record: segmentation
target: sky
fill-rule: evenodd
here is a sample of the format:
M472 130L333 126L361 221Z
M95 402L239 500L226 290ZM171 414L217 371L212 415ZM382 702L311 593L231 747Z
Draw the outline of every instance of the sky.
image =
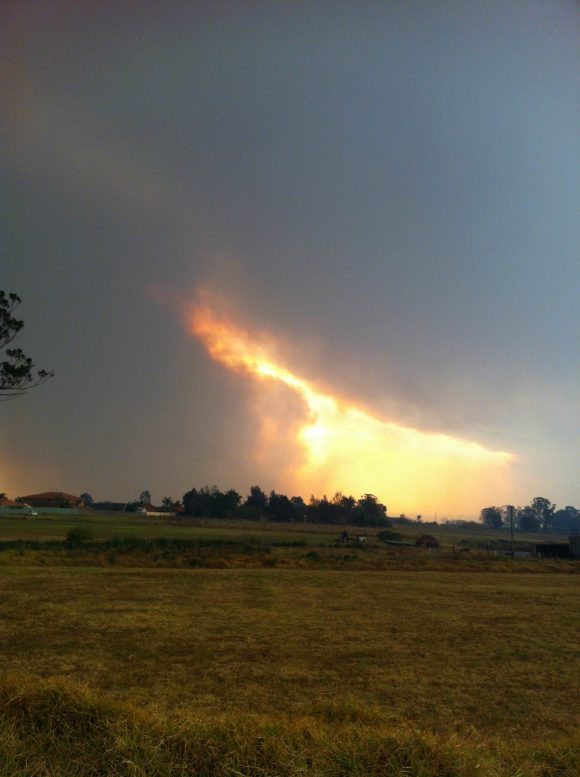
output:
M572 2L470 0L340 3L158 2L84 4L40 1L3 3L0 12L2 185L0 288L19 293L25 327L18 342L39 368L53 369L56 377L17 400L0 404L0 490L14 496L50 490L90 494L97 500L131 500L148 488L155 503L206 483L247 493L251 484L291 494L375 493L392 513L473 518L487 504L527 504L535 496L546 496L561 506L580 503L578 469L579 195L578 6Z

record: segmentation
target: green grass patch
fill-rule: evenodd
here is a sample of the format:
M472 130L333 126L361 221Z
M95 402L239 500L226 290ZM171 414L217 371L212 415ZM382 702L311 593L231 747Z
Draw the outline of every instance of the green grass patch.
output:
M145 518L141 516L121 515L117 517L93 515L81 516L48 516L9 518L0 518L0 541L23 539L40 541L65 539L70 531L84 529L91 532L94 538L104 540L119 537L134 537L140 539L155 539L161 537L169 539L245 540L249 537L262 540L267 543L288 543L301 542L309 545L328 544L340 535L338 527L331 527L332 531L325 531L325 527L319 527L315 532L296 524L281 525L264 522L181 520Z

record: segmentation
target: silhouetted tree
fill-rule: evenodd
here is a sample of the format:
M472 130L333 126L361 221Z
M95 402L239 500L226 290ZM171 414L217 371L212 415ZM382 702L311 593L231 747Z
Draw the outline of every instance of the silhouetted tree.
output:
M387 507L379 501L377 497L372 494L365 494L356 502L356 512L357 516L355 521L356 525L376 526L386 527L391 525L387 517Z
M268 501L268 513L273 520L290 522L294 519L295 513L293 504L287 496L283 494L277 494L274 490L270 494Z
M227 492L223 493L214 487L210 495L210 513L211 517L224 518L229 518L234 517L241 500L240 494L233 489L229 489Z
M211 492L209 487L206 485L198 490L194 488L183 496L183 503L186 513L195 517L210 517L211 511L210 507L211 499Z
M482 523L486 528L498 529L503 526L503 516L502 511L499 507L490 506L482 509L480 515Z
M80 495L80 499L88 506L92 506L94 502L92 496L88 493L85 492Z
M531 532L536 532L540 531L541 525L541 519L537 512L530 506L519 509L517 512L516 520L517 528L522 531Z
M294 511L294 520L299 521L305 521L307 514L307 508L306 504L301 496L292 496L290 500L292 503Z
M197 489L193 488L184 494L182 498L182 502L184 509L185 514L193 516L196 514L197 504L197 500L198 494Z
M268 504L268 498L265 492L257 485L250 486L250 492L244 503L247 506L266 513Z
M233 517L242 498L235 490L231 489L224 493L215 486L210 487L206 485L198 490L194 488L183 496L183 505L186 514L196 517L213 517L218 518Z
M143 490L140 495L139 498L139 502L142 504L151 504L151 494L149 490Z
M550 530L552 522L552 517L556 507L556 505L552 503L548 499L541 497L535 497L531 503L531 509L535 511L539 519L541 527L546 533Z
M4 351L7 358L0 362L0 401L5 401L19 396L53 376L52 372L45 370L34 371L33 361L19 348L10 348L6 347L18 336L25 323L13 315L15 309L21 302L21 298L15 293L6 293L0 289L0 353Z
M387 517L387 509L373 494L365 494L357 501L351 496L344 496L338 491L331 501L325 496L319 499L312 495L307 508L308 519L313 522L344 525L349 524L360 526L378 526L383 527L390 526L390 522Z
M331 503L337 508L337 513L341 523L349 524L353 523L357 513L357 503L355 499L352 495L345 495L340 492L336 492Z
M558 534L573 535L580 534L580 511L576 508L572 506L567 506L563 509L558 510L552 514L552 530Z
M307 508L307 513L309 521L316 523L321 523L328 524L339 523L338 514L334 506L324 494L322 498L317 498L312 495Z

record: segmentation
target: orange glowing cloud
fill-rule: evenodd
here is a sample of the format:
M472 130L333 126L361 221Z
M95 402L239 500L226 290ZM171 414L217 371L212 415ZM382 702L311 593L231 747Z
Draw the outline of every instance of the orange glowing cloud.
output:
M279 430L280 442L289 432L294 447L301 453L280 475L279 488L291 489L302 494L342 491L357 494L371 491L387 502L392 512L411 509L423 512L466 514L478 512L485 498L500 503L509 486L509 463L515 458L509 453L490 450L479 444L443 434L421 431L376 416L353 403L317 389L313 383L300 377L282 364L277 356L275 340L263 333L251 333L233 324L204 301L182 307L187 331L202 342L212 358L234 372L246 375L261 385L264 394L273 383L299 397L303 404L303 413L299 423L284 428L285 399L281 396L278 409L269 400L261 409L259 401L256 408L273 454L276 443L271 429Z

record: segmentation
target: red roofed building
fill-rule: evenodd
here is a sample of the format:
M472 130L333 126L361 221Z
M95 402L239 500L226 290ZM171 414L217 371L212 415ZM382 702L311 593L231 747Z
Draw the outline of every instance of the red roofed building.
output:
M69 508L81 508L85 507L85 503L80 497L62 492L45 492L41 493L19 497L19 501L24 502L32 507Z

